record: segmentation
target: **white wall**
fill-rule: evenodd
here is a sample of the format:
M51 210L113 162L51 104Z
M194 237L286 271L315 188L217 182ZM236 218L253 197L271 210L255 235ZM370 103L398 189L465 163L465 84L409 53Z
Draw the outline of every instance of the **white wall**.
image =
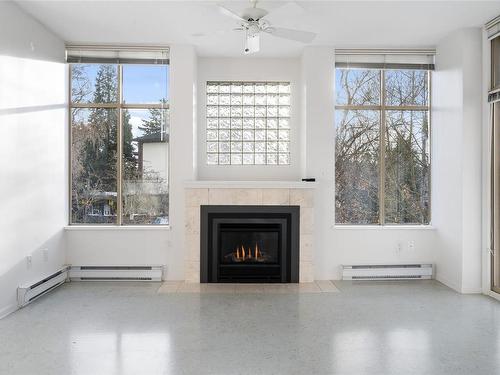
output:
M464 191L473 194L478 185L466 180L462 164L456 161L469 145L465 145L461 124L465 115L461 100L462 83L460 71L444 68L436 74L434 86L446 85L445 91L451 93L435 104L436 117L433 121L433 194L432 202L433 227L429 229L414 227L381 228L377 227L334 227L334 141L335 137L334 116L334 56L332 47L307 47L300 61L286 60L292 73L297 68L295 95L301 101L293 103L301 110L294 112L300 162L292 167L294 173L280 178L297 179L303 175L317 178L315 222L315 278L320 279L341 279L340 268L342 264L365 263L389 263L438 262L438 272L442 281L453 287L462 284L462 275L471 270L472 280L476 273L474 239L475 228L467 237L461 235L465 224L474 229L475 205L470 206ZM217 171L207 168L203 160L205 123L204 116L204 89L206 80L231 79L283 79L275 76L253 77L237 66L249 66L237 59L204 59L197 60L194 50L188 46L173 46L171 59L172 125L171 174L171 231L153 229L135 230L120 228L112 230L68 230L68 262L75 264L167 264L167 279L183 279L184 205L183 181L195 179L272 179L268 171L277 171L276 167L255 170L249 174L244 167L218 167ZM276 69L276 62L252 60L251 65ZM447 116L444 125L439 125L441 112ZM468 240L470 252L459 251ZM221 65L234 72L229 74L221 70ZM471 217L464 223L466 209ZM474 130L467 136L475 140ZM452 193L457 194L457 200L451 199ZM477 162L472 159L469 169ZM413 249L408 245L409 241L414 243ZM451 51L457 46L449 45ZM202 89L197 94L197 85ZM196 142L203 144L198 149Z
M167 251L171 235L169 230L161 228L144 229L116 228L76 228L71 227L66 229L67 257L67 263L75 265L162 265L167 264ZM171 270L168 267L167 272Z
M55 271L65 263L63 228L67 220L67 169L67 71L64 63L64 43L11 2L0 2L0 125L2 140L0 151L0 194L2 201L0 208L0 317L14 310L17 306L16 289L20 284L36 280ZM25 258L32 255L32 264L29 269ZM45 258L43 248L47 251Z
M482 41L482 57L483 55L482 68L483 73L482 82L482 154L482 248L482 292L488 295L491 291L491 258L489 250L491 246L491 239L490 235L491 225L491 139L490 108L486 95L490 89L491 73L491 47L488 39L486 30L483 30Z
M170 228L152 227L133 228L129 227L109 228L87 228L71 227L66 229L67 245L67 260L69 264L80 265L143 265L147 264L166 265L165 278L171 280L184 279L184 180L193 180L195 176L196 124L196 86L197 58L193 47L185 45L172 45L170 51L170 101L170 183L169 187L170 201Z
M460 292L479 292L481 288L481 203L482 198L481 171L481 147L482 125L481 121L482 61L482 37L480 29L472 28L458 31L443 39L437 47L436 66L433 82L433 112L432 123L433 159L432 190L433 206L433 223L438 228L437 257L437 279Z
M334 227L334 167L335 161L334 148L335 136L334 113L334 49L330 47L306 47L302 56L303 128L306 138L303 153L306 157L306 175L316 178L318 186L315 195L315 279L341 279L341 264L380 263L434 262L435 230L431 229L363 227ZM413 241L415 245L412 251L408 246L408 241Z
M464 110L464 124L463 154L464 159L463 168L463 194L462 198L463 206L463 255L462 278L462 293L477 293L481 291L481 274L482 268L481 264L482 246L481 242L482 236L481 232L482 226L481 220L482 194L481 168L482 164L482 101L483 97L482 84L482 30L478 28L464 30L463 81L464 96L463 100Z
M248 58L200 58L198 64L198 87L200 88L198 96L198 123L203 125L198 128L198 178L202 180L296 180L301 178L300 133L300 59L270 59ZM280 165L276 166L265 165L261 166L246 165L242 166L232 165L207 165L206 160L206 81L283 81L291 83L291 119L290 124L291 130L290 157L291 161L289 166Z
M184 193L184 182L195 178L196 173L197 127L197 57L193 46L172 46L171 53L171 123L171 161L170 165L172 186L170 198L171 215L172 243L168 250L167 267L171 271L166 274L168 279L184 279L184 210L185 206Z
M67 222L67 167L65 163L67 138L65 107L65 68L61 64L64 44L45 31L37 31L33 52L29 31L40 27L20 13L13 4L1 3L0 25L10 30L0 34L3 54L26 57L23 61L1 56L2 66L9 66L1 71L3 96L12 102L0 111L2 126L6 129L5 146L2 150L0 180L13 182L0 186L2 197L9 197L2 209L3 227L9 235L1 237L0 309L10 307L15 300L15 287L20 281L61 265L65 261L77 265L130 264L166 264L166 279L184 279L184 181L196 179L215 180L297 180L304 176L317 178L314 253L316 279L340 279L340 264L365 263L437 262L439 280L461 291L470 292L477 291L480 269L480 209L481 191L480 176L480 98L480 61L475 57L481 43L476 29L462 30L445 39L438 47L437 69L433 84L433 165L432 228L340 228L334 226L334 47L306 47L301 59L233 59L197 58L194 47L186 45L171 45L171 60L170 229L156 228L70 228L65 233L67 252L65 259L61 229ZM293 110L292 163L290 167L207 166L205 160L205 84L206 80L284 80L292 82ZM46 246L50 251L49 262L40 264L38 250ZM24 256L35 251L33 270L26 271ZM21 239L13 238L21 225L34 235ZM34 164L32 156L41 140L43 145ZM35 80L28 76L41 70L45 73ZM5 91L3 82L17 87ZM11 81L13 76L25 76L24 80ZM4 50L8 45L17 46L17 50ZM5 160L17 160L15 168ZM23 29L16 33L9 31L16 27ZM22 92L15 101L13 92ZM42 108L18 108L21 106L34 106ZM19 69L18 74L11 74L12 69ZM408 245L411 240L415 245L412 250ZM40 60L30 60L30 54ZM49 94L43 91L51 87Z

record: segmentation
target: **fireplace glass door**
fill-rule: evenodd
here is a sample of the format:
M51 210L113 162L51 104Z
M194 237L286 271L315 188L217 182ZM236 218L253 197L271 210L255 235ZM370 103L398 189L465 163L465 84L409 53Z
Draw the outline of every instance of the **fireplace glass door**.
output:
M252 225L222 224L220 231L220 263L225 265L230 264L238 265L243 264L279 264L279 250L280 246L279 225Z
M216 237L217 259L217 272L219 282L280 282L282 278L283 246L283 224L278 222L250 222L246 220L229 220L218 225Z

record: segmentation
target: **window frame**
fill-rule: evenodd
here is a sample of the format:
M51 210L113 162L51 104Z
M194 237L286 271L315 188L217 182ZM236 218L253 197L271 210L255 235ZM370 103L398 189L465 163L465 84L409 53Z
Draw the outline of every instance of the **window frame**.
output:
M68 168L68 225L75 227L116 227L120 228L131 227L170 227L170 209L168 212L169 224L123 224L123 218L123 118L124 110L142 110L155 109L166 110L170 117L170 102L167 98L167 103L123 103L123 65L164 65L169 69L170 64L153 64L148 61L131 63L121 62L68 62L68 126L69 130L68 141L68 153L69 157ZM73 142L72 131L72 110L77 108L86 109L113 109L118 111L117 136L117 173L116 177L117 181L116 212L117 219L115 223L74 223L72 220L72 190L73 186L72 179L72 146ZM72 65L117 65L117 101L113 103L74 103L72 100ZM170 185L170 147L168 147L167 153L167 177L168 185ZM168 98L169 79L165 82Z
M292 82L287 80L208 80L205 83L205 101L204 105L205 115L204 143L205 147L204 152L204 162L206 167L243 167L247 166L252 167L290 167L292 164L292 97ZM209 117L207 108L215 105L208 104L208 96L214 93L207 92L209 84L215 84L218 86L226 84L230 85L235 84L247 85L270 84L274 84L278 86L278 103L276 104L277 112L276 116L267 116L267 110L268 104L262 105L266 107L266 116L260 117L255 115L255 107L262 106L254 104L250 105L241 104L241 107L250 106L254 108L254 115L251 117L245 117L242 113L241 119L250 118L254 120L254 127L246 129L242 126L241 131L250 130L254 132L254 139L247 141L253 143L254 147L252 152L234 152L230 149L232 141L231 137L232 125L227 129L230 133L229 143L230 147L228 152L221 152L218 148L218 152L209 152L208 145L209 142L220 142L220 140L215 141L207 139L209 130L221 130L218 124L217 129L209 129L208 124L208 119L229 119L230 122L233 116L225 117ZM261 141L255 139L255 131L262 130L255 127L255 120L259 118L266 119L266 126L263 130L265 131L266 137ZM269 163L267 156L268 154L267 147L270 142L276 142L276 163ZM289 96L289 104L279 104L279 87L282 84L288 86L288 93L281 93ZM276 129L267 129L267 118L275 118L277 122ZM266 144L265 152L255 152L255 142L262 142ZM234 154L242 154L242 163L231 163L231 156ZM255 154L265 154L265 163L255 163ZM279 116L279 110L281 106L289 108L289 116ZM268 140L267 135L267 130L276 130L276 140ZM280 130L284 130L288 131L288 140L280 141L279 135ZM279 118L288 119L288 128L281 129L279 123ZM253 163L244 163L243 158L244 154L253 155ZM229 163L220 163L220 155L229 154ZM282 163L279 162L280 153L288 155L288 163ZM288 145L288 151L280 151L279 146L279 142L286 142ZM209 155L217 155L217 163L209 163ZM228 104L229 109L234 106L239 105ZM242 137L241 143L246 142ZM241 96L245 96L245 92L242 92ZM263 95L273 94L267 92ZM257 95L254 90L253 96ZM219 107L222 105L218 104L216 106ZM217 96L222 93L216 93ZM230 97L233 94L229 93Z
M365 70L374 70L379 71L380 83L380 105L338 105L335 97L334 110L366 110L379 111L380 116L379 135L379 155L378 164L379 180L378 178L379 187L378 196L379 210L378 214L379 222L367 224L359 223L341 223L337 222L334 203L334 226L343 227L432 227L432 172L429 173L429 218L428 223L421 224L417 223L386 223L385 216L385 197L386 193L385 184L386 179L385 158L386 137L385 136L387 127L386 118L387 111L423 111L427 112L428 126L429 152L429 170L432 171L432 77L432 69L419 69L427 72L427 105L405 105L401 106L387 105L386 100L387 96L385 84L387 70L412 70L411 68L405 69L403 64L397 68L374 68L367 65L360 64L359 66L353 67L345 67L343 66L335 67L335 75L339 69L350 70L360 69ZM338 138L335 134L335 143Z

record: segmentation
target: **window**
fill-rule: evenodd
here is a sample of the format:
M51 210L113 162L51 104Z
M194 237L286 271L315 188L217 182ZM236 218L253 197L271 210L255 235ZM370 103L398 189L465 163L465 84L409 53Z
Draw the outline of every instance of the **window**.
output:
M206 114L207 128L206 137L207 165L290 165L290 82L207 82Z
M500 35L491 40L490 44L491 52L491 73L490 88L488 98L490 108L491 144L491 160L491 170L490 184L491 226L490 249L497 249L500 242L500 201L498 198L500 195L500 90ZM500 255L498 250L491 251L490 260L491 264L490 271L490 277L491 289L500 294ZM492 33L489 29L487 33Z
M430 224L430 168L429 137L430 131L429 116L430 112L429 93L430 70L397 69L336 68L336 145L335 149L336 209L336 224Z
M70 86L71 96L70 109L71 143L71 224L117 224L122 225L168 224L168 177L169 125L168 64L85 63L70 64Z

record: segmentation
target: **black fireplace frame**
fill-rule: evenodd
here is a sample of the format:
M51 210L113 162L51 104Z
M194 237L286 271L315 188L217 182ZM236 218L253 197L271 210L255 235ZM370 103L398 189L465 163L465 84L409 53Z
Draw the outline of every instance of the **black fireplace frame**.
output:
M283 206L269 205L265 206L245 205L201 205L200 210L200 283L236 282L235 281L218 279L218 263L213 255L219 249L215 249L214 233L219 223L242 222L256 223L264 219L282 224L281 239L283 245L281 263L280 279L272 282L289 283L299 283L299 254L300 232L300 206ZM248 282L269 282L269 281L255 279ZM238 282L246 282L242 280Z

